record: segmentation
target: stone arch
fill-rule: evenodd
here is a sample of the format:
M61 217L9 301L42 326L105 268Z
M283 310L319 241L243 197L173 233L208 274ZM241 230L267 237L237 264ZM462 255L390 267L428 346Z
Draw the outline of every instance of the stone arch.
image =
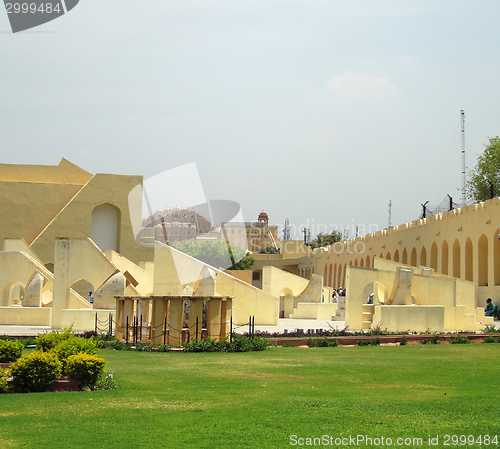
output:
M8 306L21 306L24 295L25 285L18 280L14 280L4 286L3 301L3 305Z
M72 289L90 303L93 303L93 296L95 290L93 284L84 278L80 278L73 282L70 286L71 290Z
M431 247L430 263L430 267L437 271L438 261L438 251L437 244L434 242Z
M394 260L395 262L399 262L399 250L396 250L394 254Z
M379 257L382 259L383 259L383 255L381 252Z
M404 264L408 264L408 256L406 248L404 248L402 256L402 263Z
M324 268L323 283L324 285L328 285L328 268L326 264L325 264Z
M333 275L331 287L336 288L337 280L338 279L337 272L337 263L335 263L333 269Z
M361 256L360 261L360 267L364 267L364 260Z
M470 238L469 237L466 241L465 248L465 279L469 281L473 281L473 247L472 242Z
M333 270L332 265L330 262L329 269L328 279L328 283L327 285L331 287L333 286Z
M412 250L411 255L411 262L410 264L415 267L417 266L417 254L415 246Z
M108 203L104 203L93 208L92 215L91 238L98 247L103 251L109 249L119 252L120 232L120 227L121 213L120 209L113 205Z
M36 271L31 278L26 287L22 303L23 307L42 307L42 300L43 288L45 281L44 277L37 271Z
M447 275L448 275L448 269L449 249L448 244L446 240L444 240L442 245L441 266L441 273Z
M336 281L336 288L338 288L341 286L342 280L342 264L339 264L338 267L338 269Z
M425 247L422 247L421 253L420 254L420 258L419 265L423 266L427 266L427 253Z
M452 252L453 268L453 277L460 278L461 264L460 257L460 245L458 241L458 239L455 239L453 246Z
M280 299L280 318L288 318L293 312L293 291L289 288L285 288L280 291L279 297Z
M122 296L126 294L130 295L133 292L126 292L126 278L120 271L112 276L100 287L94 292L94 308L103 309L114 309L116 306L116 301L115 296Z
M368 255L366 258L366 264L365 266L369 268L371 268L371 263L370 258Z
M358 266L358 262L357 257L354 262L354 266L358 267L356 266Z
M478 244L478 286L488 286L488 240L486 235L482 234L479 239Z
M386 256L386 260L391 260L391 256L390 252L387 252Z

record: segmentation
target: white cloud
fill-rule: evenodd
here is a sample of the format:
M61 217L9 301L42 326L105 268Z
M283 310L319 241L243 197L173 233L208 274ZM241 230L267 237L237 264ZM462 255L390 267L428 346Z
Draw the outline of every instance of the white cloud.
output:
M380 99L394 97L399 91L398 87L385 77L377 77L355 73L348 71L341 76L336 76L328 82L327 89L330 94L344 98L356 100L367 100Z

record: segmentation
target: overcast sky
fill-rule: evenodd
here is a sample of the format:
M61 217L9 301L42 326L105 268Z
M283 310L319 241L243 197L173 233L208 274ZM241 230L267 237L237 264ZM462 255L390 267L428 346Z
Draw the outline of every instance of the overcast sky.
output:
M92 173L142 174L145 178L188 163L196 162L207 198L238 201L246 220L253 220L265 209L273 224L282 225L287 216L294 230L308 223L314 236L319 224L385 228L388 224L388 203L392 200L392 225L398 225L418 218L422 202L439 203L448 193L460 201L461 174L460 109L465 109L467 165L471 168L490 137L500 134L500 51L500 1L465 0L266 0L82 0L69 14L26 32L12 34L4 6L0 4L0 141L1 163L56 165L62 156Z

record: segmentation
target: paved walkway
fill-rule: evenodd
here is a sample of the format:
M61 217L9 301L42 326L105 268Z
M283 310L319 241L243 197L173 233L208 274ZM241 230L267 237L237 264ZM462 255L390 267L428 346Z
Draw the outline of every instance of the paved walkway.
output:
M18 326L0 325L0 335L11 336L23 336L32 337L36 336L41 333L51 332L51 328L48 326Z
M284 330L293 331L297 329L303 329L305 333L309 329L320 329L327 330L336 328L341 331L346 326L344 321L311 320L305 319L279 319L279 322L277 326L255 326L255 331L266 331L271 333L276 332L283 332ZM13 336L27 336L29 337L36 336L41 333L49 332L52 330L47 326L14 326L0 325L0 335ZM235 332L242 333L248 332L248 325L242 326L235 326Z
M297 329L303 329L306 334L308 329L318 329L329 330L336 329L341 330L345 328L345 321L339 321L318 320L300 319L279 319L278 325L274 326L255 326L255 331L266 331L270 333L287 331L291 332ZM41 333L49 332L52 330L47 326L14 326L0 325L0 335L13 336L21 336L34 337ZM235 332L242 333L248 332L248 324L240 327L235 326ZM500 329L500 321L494 321L496 329Z
M270 333L277 332L283 332L286 330L292 332L298 329L302 329L305 333L309 329L314 329L332 330L336 329L341 330L345 328L345 321L314 320L310 319L288 319L280 318L277 326L263 326L255 325L255 331L265 331ZM248 325L240 327L234 329L239 333L243 333L248 332Z

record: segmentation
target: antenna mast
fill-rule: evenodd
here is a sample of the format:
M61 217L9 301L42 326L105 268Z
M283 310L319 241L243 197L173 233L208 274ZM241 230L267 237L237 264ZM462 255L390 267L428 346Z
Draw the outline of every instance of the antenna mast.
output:
M283 232L283 240L289 240L291 239L290 235L290 231L289 220L287 217L285 220L285 224Z
M391 213L392 205L392 200L390 200L389 204L388 221L388 228L389 228L393 227L391 225L391 219L392 211Z
M461 136L462 170L462 207L466 206L466 198L465 191L466 177L465 172L466 168L465 163L465 114L463 109L461 109Z

